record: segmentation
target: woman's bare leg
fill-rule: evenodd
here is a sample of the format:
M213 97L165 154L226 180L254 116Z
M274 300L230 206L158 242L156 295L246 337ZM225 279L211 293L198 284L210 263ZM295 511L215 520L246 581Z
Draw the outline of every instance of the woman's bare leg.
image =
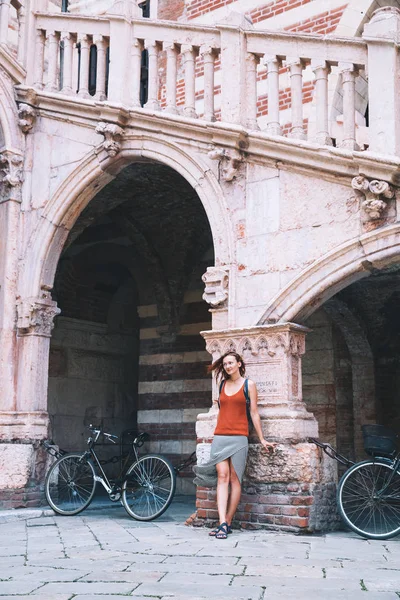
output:
M229 491L230 471L230 460L228 459L221 462L216 465L217 474L218 478L217 483L217 504L219 516L220 524L226 522L227 516L227 511Z
M226 515L226 521L230 526L240 501L241 493L241 484L238 478L231 460L229 457L230 477L230 492L228 505Z

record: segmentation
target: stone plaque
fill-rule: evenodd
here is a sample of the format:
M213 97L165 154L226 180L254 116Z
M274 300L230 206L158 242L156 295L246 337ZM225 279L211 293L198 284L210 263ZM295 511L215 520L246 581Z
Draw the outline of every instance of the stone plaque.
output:
M256 364L248 364L248 372L249 376L256 384L259 398L267 397L282 397L283 393L283 367L281 359L271 359L269 360L261 361Z

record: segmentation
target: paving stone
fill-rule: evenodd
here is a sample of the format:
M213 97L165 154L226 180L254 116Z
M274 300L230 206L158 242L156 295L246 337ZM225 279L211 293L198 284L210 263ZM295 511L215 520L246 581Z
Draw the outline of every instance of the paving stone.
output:
M118 571L120 572L103 571L97 570L89 573L80 578L80 581L85 582L89 581L105 582L109 582L113 581L118 582L133 582L138 583L152 581L157 581L165 575L165 571L144 570L140 569L141 570L129 571Z
M131 582L127 583L119 583L115 582L111 583L105 582L95 582L91 583L81 582L67 582L63 583L49 583L39 590L33 591L32 595L37 595L43 592L48 595L65 593L76 594L115 594L113 595L123 594L128 595L139 585Z
M158 596L164 598L173 597L174 599L179 598L183 600L206 599L222 599L245 600L261 600L264 590L258 586L248 586L240 589L210 584L201 584L201 586L192 583L180 584L166 583L162 581L156 584L144 584L140 586L133 592L132 596L140 595L147 596Z
M283 588L296 591L299 590L303 591L310 590L315 590L316 586L321 592L321 597L325 590L336 589L338 592L343 589L352 590L361 590L360 579L355 578L345 581L337 579L321 579L316 582L315 578L308 579L304 577L256 576L235 576L232 582L232 587L236 588L242 586L263 586L267 588L271 587L276 589Z

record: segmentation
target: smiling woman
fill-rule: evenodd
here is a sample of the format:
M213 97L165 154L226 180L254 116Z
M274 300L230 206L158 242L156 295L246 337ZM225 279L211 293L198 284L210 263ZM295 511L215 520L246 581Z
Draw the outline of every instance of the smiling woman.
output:
M238 353L229 351L214 362L209 368L210 372L216 371L217 379L221 378L219 400L218 404L220 409L216 428L214 434L209 461L205 464L193 467L196 474L195 483L200 486L211 487L217 485L217 502L220 525L208 534L219 539L226 539L228 534L232 532L231 524L240 500L241 492L241 484L246 464L248 450L249 420L248 413L250 413L253 425L262 445L266 451L274 451L275 444L269 442L264 439L257 407L257 389L254 382L244 377L246 369L243 359Z

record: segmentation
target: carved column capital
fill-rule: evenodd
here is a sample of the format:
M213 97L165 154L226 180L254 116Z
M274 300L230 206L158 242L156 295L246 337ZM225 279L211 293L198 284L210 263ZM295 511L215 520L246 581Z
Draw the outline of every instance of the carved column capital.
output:
M388 183L384 181L370 180L363 176L358 176L353 178L352 183L352 188L357 191L361 198L365 198L361 201L361 205L369 220L374 220L381 219L387 207L387 203L385 200L393 198L395 194L393 187Z
M21 186L23 179L23 156L14 152L4 151L0 156L0 202L12 200L19 202L21 201Z
M103 122L99 122L96 128L96 132L104 136L104 141L102 145L104 149L110 157L116 156L119 152L121 148L121 143L124 133L123 129L119 126L115 124Z
M18 336L32 336L51 337L51 332L54 326L54 318L61 312L56 302L52 300L49 293L45 293L43 298L35 297L31 297L24 300L20 300L17 305L17 311L18 315L17 328Z
M18 109L18 113L19 117L18 124L23 133L29 133L33 127L37 117L37 113L33 107L25 103L20 103Z
M208 267L206 273L203 274L202 279L205 284L205 289L202 298L214 308L222 308L226 305L228 297L228 293L229 275L227 270L219 267Z

